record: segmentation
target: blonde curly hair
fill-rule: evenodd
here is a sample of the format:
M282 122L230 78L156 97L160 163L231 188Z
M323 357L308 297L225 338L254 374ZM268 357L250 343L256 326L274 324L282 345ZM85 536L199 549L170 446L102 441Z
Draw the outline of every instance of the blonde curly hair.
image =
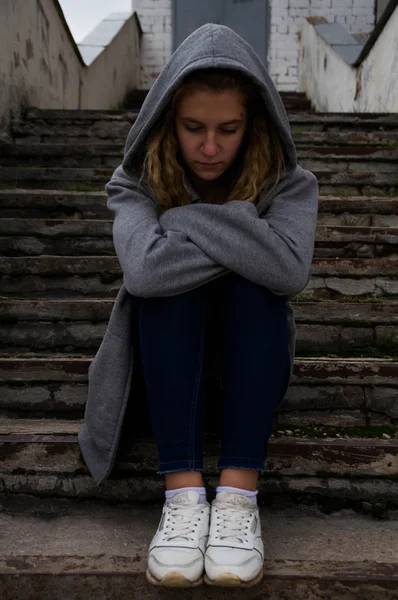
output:
M158 202L166 210L176 206L182 206L192 203L185 179L186 175L179 154L179 145L175 131L175 120L178 103L186 92L201 91L210 91L219 92L227 90L236 90L242 93L248 117L247 129L236 159L233 171L236 175L231 180L228 194L225 201L236 200L245 200L255 202L261 190L270 191L280 181L284 167L284 156L280 138L272 119L267 115L266 108L258 86L242 72L230 69L211 68L194 71L185 78L149 134L146 144L146 150L142 166L142 178L154 194Z

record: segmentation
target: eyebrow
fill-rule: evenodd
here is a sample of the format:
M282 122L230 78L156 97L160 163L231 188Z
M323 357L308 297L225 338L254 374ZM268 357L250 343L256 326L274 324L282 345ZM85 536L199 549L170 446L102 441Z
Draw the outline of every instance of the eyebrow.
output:
M244 120L242 119L234 119L227 122L221 123L220 125L222 126L235 124L239 124L244 122ZM201 122L193 118L189 117L181 117L181 120L184 121L190 121L200 125L204 125Z

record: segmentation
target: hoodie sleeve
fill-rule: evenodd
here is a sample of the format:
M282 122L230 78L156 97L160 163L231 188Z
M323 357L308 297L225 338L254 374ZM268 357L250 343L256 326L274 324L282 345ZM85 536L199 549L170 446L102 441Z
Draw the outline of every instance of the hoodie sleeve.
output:
M268 210L260 217L253 202L234 200L221 205L195 204L170 209L160 217L159 222L166 232L183 232L193 242L214 260L244 277L269 289L277 295L287 295L290 299L299 293L309 282L314 247L318 206L318 185L315 176L298 166L287 180L282 190L274 197Z
M107 208L114 213L113 230L113 242L123 274L124 285L130 294L140 297L172 296L191 290L224 274L230 270L211 258L181 231L170 231L162 232L156 212L156 203L150 196L145 194L133 179L120 166L115 171L110 181L106 184L105 189L108 195Z

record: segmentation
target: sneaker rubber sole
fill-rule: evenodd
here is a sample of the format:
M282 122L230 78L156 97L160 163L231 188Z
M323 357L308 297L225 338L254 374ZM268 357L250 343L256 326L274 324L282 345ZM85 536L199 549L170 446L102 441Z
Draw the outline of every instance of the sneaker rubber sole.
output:
M236 574L230 573L225 573L219 576L214 580L210 580L206 573L204 576L204 580L206 584L211 586L230 587L251 587L258 584L262 580L263 576L263 570L255 578L249 581L242 581Z
M182 574L177 571L172 571L168 573L160 580L156 579L147 569L146 573L146 577L149 582L154 585L157 586L173 588L188 588L200 586L205 582L203 576L197 580L193 582L189 580Z

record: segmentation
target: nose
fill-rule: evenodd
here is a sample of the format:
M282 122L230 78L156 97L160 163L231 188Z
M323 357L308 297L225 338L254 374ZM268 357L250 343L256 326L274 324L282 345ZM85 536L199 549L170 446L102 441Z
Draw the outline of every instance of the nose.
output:
M218 152L218 146L216 142L214 133L209 132L206 136L205 140L203 143L202 147L202 151L206 156L211 157L215 156Z

